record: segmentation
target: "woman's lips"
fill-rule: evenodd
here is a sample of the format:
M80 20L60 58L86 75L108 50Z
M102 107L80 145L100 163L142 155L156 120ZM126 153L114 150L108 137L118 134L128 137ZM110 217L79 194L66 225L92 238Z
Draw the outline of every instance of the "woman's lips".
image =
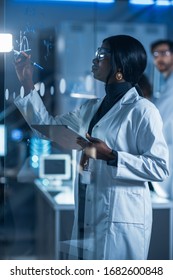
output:
M92 72L94 72L98 69L97 68L94 64L92 67Z

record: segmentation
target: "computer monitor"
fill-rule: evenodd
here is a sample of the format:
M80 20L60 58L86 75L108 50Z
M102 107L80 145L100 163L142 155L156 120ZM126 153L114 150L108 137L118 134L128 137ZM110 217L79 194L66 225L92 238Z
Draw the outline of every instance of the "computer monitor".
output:
M0 157L4 157L6 154L6 131L5 126L4 124L0 124Z
M53 182L58 186L58 185L61 186L63 182L63 180L71 180L71 159L70 155L66 154L52 154L50 155L42 155L40 156L39 169L39 177L43 179L47 179Z

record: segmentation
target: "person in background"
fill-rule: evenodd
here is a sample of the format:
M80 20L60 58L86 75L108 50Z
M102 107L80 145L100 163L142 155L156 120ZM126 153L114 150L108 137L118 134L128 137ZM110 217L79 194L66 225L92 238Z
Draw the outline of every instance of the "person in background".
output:
M84 141L82 137L77 139L82 149L78 153L78 167L76 171L75 194L75 218L69 254L70 259L124 260L147 259L151 233L152 221L152 210L151 199L148 185L148 181L162 181L169 175L168 166L168 149L162 131L162 120L156 106L143 97L139 88L135 86L146 68L147 56L144 47L137 39L126 35L118 35L105 38L98 49L92 62L92 71L94 79L101 81L105 84L105 96L100 99L88 100L78 108L66 114L54 117L48 113L38 93L34 87L32 78L33 68L30 61L30 57L23 53L24 59L20 58L15 62L17 75L26 92L25 98L17 97L15 103L29 124L62 124L69 125L83 136L87 136L88 142Z
M161 77L160 82L160 88L159 92L153 94L151 101L155 104L159 111L161 115L163 122L163 131L169 150L169 155L170 176L164 181L157 184L154 183L156 190L160 196L173 199L173 41L164 39L166 40L160 40L156 41L151 44L151 52L153 57L153 61L154 65L160 73Z

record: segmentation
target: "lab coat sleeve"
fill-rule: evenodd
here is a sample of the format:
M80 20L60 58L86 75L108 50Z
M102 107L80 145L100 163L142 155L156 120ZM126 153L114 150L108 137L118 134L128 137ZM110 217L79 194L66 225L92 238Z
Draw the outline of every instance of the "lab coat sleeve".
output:
M128 180L149 181L162 181L168 177L169 173L169 168L168 164L169 160L168 148L164 138L162 130L163 126L161 117L157 109L155 110L149 110L142 116L137 129L134 135L134 141L136 141L136 145L138 150L138 154L133 154L123 151L118 151L118 162L116 172L116 178Z
M78 109L73 112L58 116L53 117L53 116L49 114L44 105L40 96L36 90L32 90L28 95L23 98L22 99L19 95L15 100L15 104L18 108L29 125L36 124L62 124L71 126L74 130L79 131L81 119L80 116L80 109Z

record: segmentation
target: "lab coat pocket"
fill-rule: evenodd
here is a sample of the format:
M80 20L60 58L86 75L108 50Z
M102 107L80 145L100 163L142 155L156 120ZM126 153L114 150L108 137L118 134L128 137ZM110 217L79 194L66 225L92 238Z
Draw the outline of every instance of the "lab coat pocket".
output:
M142 193L138 192L135 192L135 190L127 190L119 188L118 190L112 190L112 205L110 214L112 223L113 222L122 223L131 223L140 225L144 224L144 199Z

